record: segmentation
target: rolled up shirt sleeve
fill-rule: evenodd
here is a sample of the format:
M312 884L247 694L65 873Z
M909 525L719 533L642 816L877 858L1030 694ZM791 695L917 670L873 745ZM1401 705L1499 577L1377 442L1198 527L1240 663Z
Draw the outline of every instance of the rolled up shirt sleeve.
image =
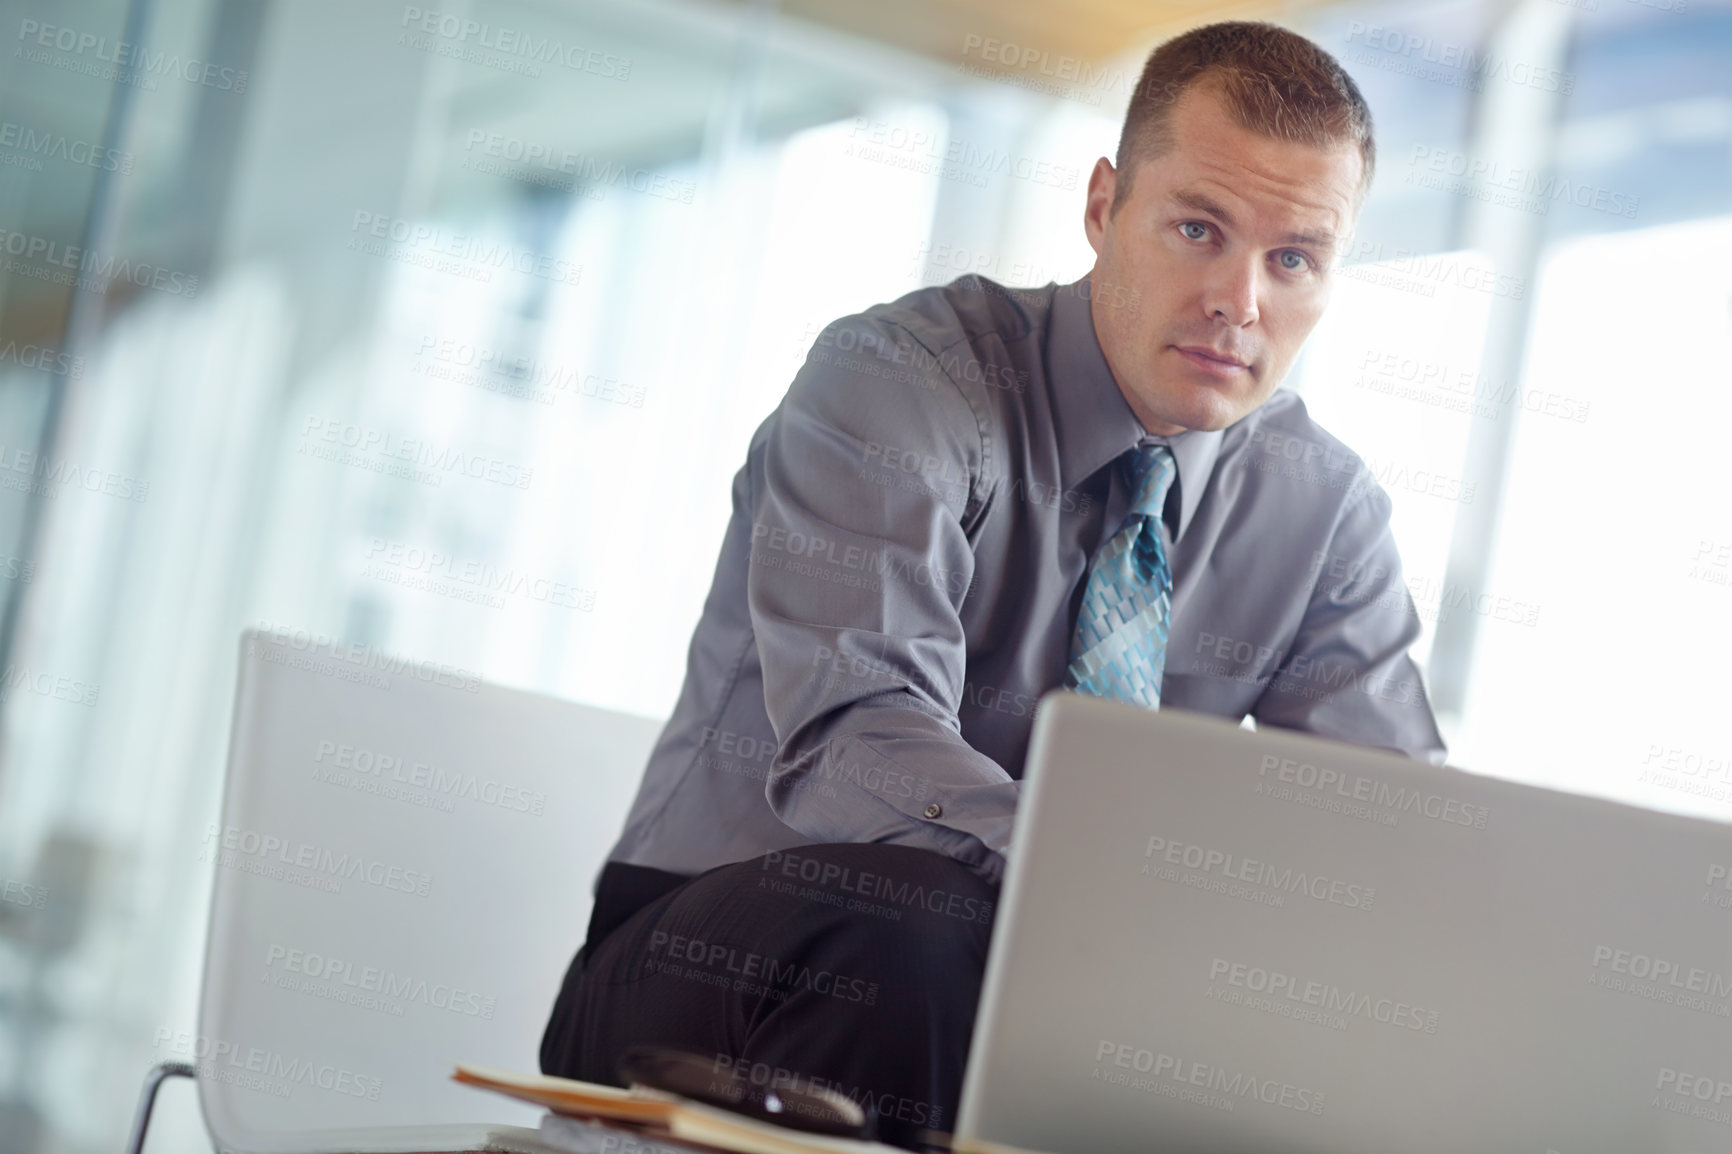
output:
M987 446L974 408L931 351L894 324L857 316L838 321L823 333L783 401L764 446L761 484L752 495L754 516L747 600L763 675L765 706L780 746L767 772L766 797L780 820L819 842L892 842L938 851L995 878L1003 870L1020 784L961 737L958 712L966 674L966 642L958 611L974 577L974 555L963 525L978 513Z
M1393 750L1432 764L1444 764L1447 754L1421 675L1408 650L1421 633L1420 620L1403 578L1400 558L1390 524L1390 499L1381 488L1367 478L1342 509L1327 549L1313 559L1318 573L1294 641L1251 711L1257 723L1304 731L1347 742Z

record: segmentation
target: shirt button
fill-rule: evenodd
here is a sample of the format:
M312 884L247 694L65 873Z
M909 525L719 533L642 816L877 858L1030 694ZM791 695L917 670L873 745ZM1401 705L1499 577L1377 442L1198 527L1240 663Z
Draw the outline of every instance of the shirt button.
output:
M934 819L942 815L942 807L936 803L932 803L927 806L923 812L925 817L929 819Z

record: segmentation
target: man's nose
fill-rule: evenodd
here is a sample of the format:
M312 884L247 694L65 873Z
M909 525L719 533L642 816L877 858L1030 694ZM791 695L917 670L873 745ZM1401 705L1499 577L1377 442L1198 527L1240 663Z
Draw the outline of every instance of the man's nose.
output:
M1211 319L1219 318L1232 327L1243 327L1255 322L1258 317L1257 300L1259 288L1259 270L1254 256L1240 257L1225 257L1215 262L1206 292L1205 307Z

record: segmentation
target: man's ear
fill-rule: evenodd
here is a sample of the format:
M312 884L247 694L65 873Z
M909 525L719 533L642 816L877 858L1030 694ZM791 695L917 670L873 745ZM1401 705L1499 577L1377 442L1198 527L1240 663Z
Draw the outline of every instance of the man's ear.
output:
M1084 220L1085 234L1098 259L1102 255L1105 231L1116 192L1117 174L1113 166L1107 158L1101 156L1090 173Z

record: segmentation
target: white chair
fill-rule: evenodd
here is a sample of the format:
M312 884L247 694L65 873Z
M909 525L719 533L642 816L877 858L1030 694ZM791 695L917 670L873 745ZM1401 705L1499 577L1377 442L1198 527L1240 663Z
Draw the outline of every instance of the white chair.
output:
M169 1075L196 1076L202 1116L218 1149L233 1154L333 1154L339 1152L532 1150L539 1110L449 1080L456 1061L536 1072L541 1033L569 961L585 935L594 878L621 825L660 722L485 684L460 670L405 662L352 646L315 644L305 633L249 630L244 636L220 827L208 831L204 852L216 871L197 1032L157 1040L170 1060L152 1071L141 1097L129 1154L140 1151L156 1087Z

